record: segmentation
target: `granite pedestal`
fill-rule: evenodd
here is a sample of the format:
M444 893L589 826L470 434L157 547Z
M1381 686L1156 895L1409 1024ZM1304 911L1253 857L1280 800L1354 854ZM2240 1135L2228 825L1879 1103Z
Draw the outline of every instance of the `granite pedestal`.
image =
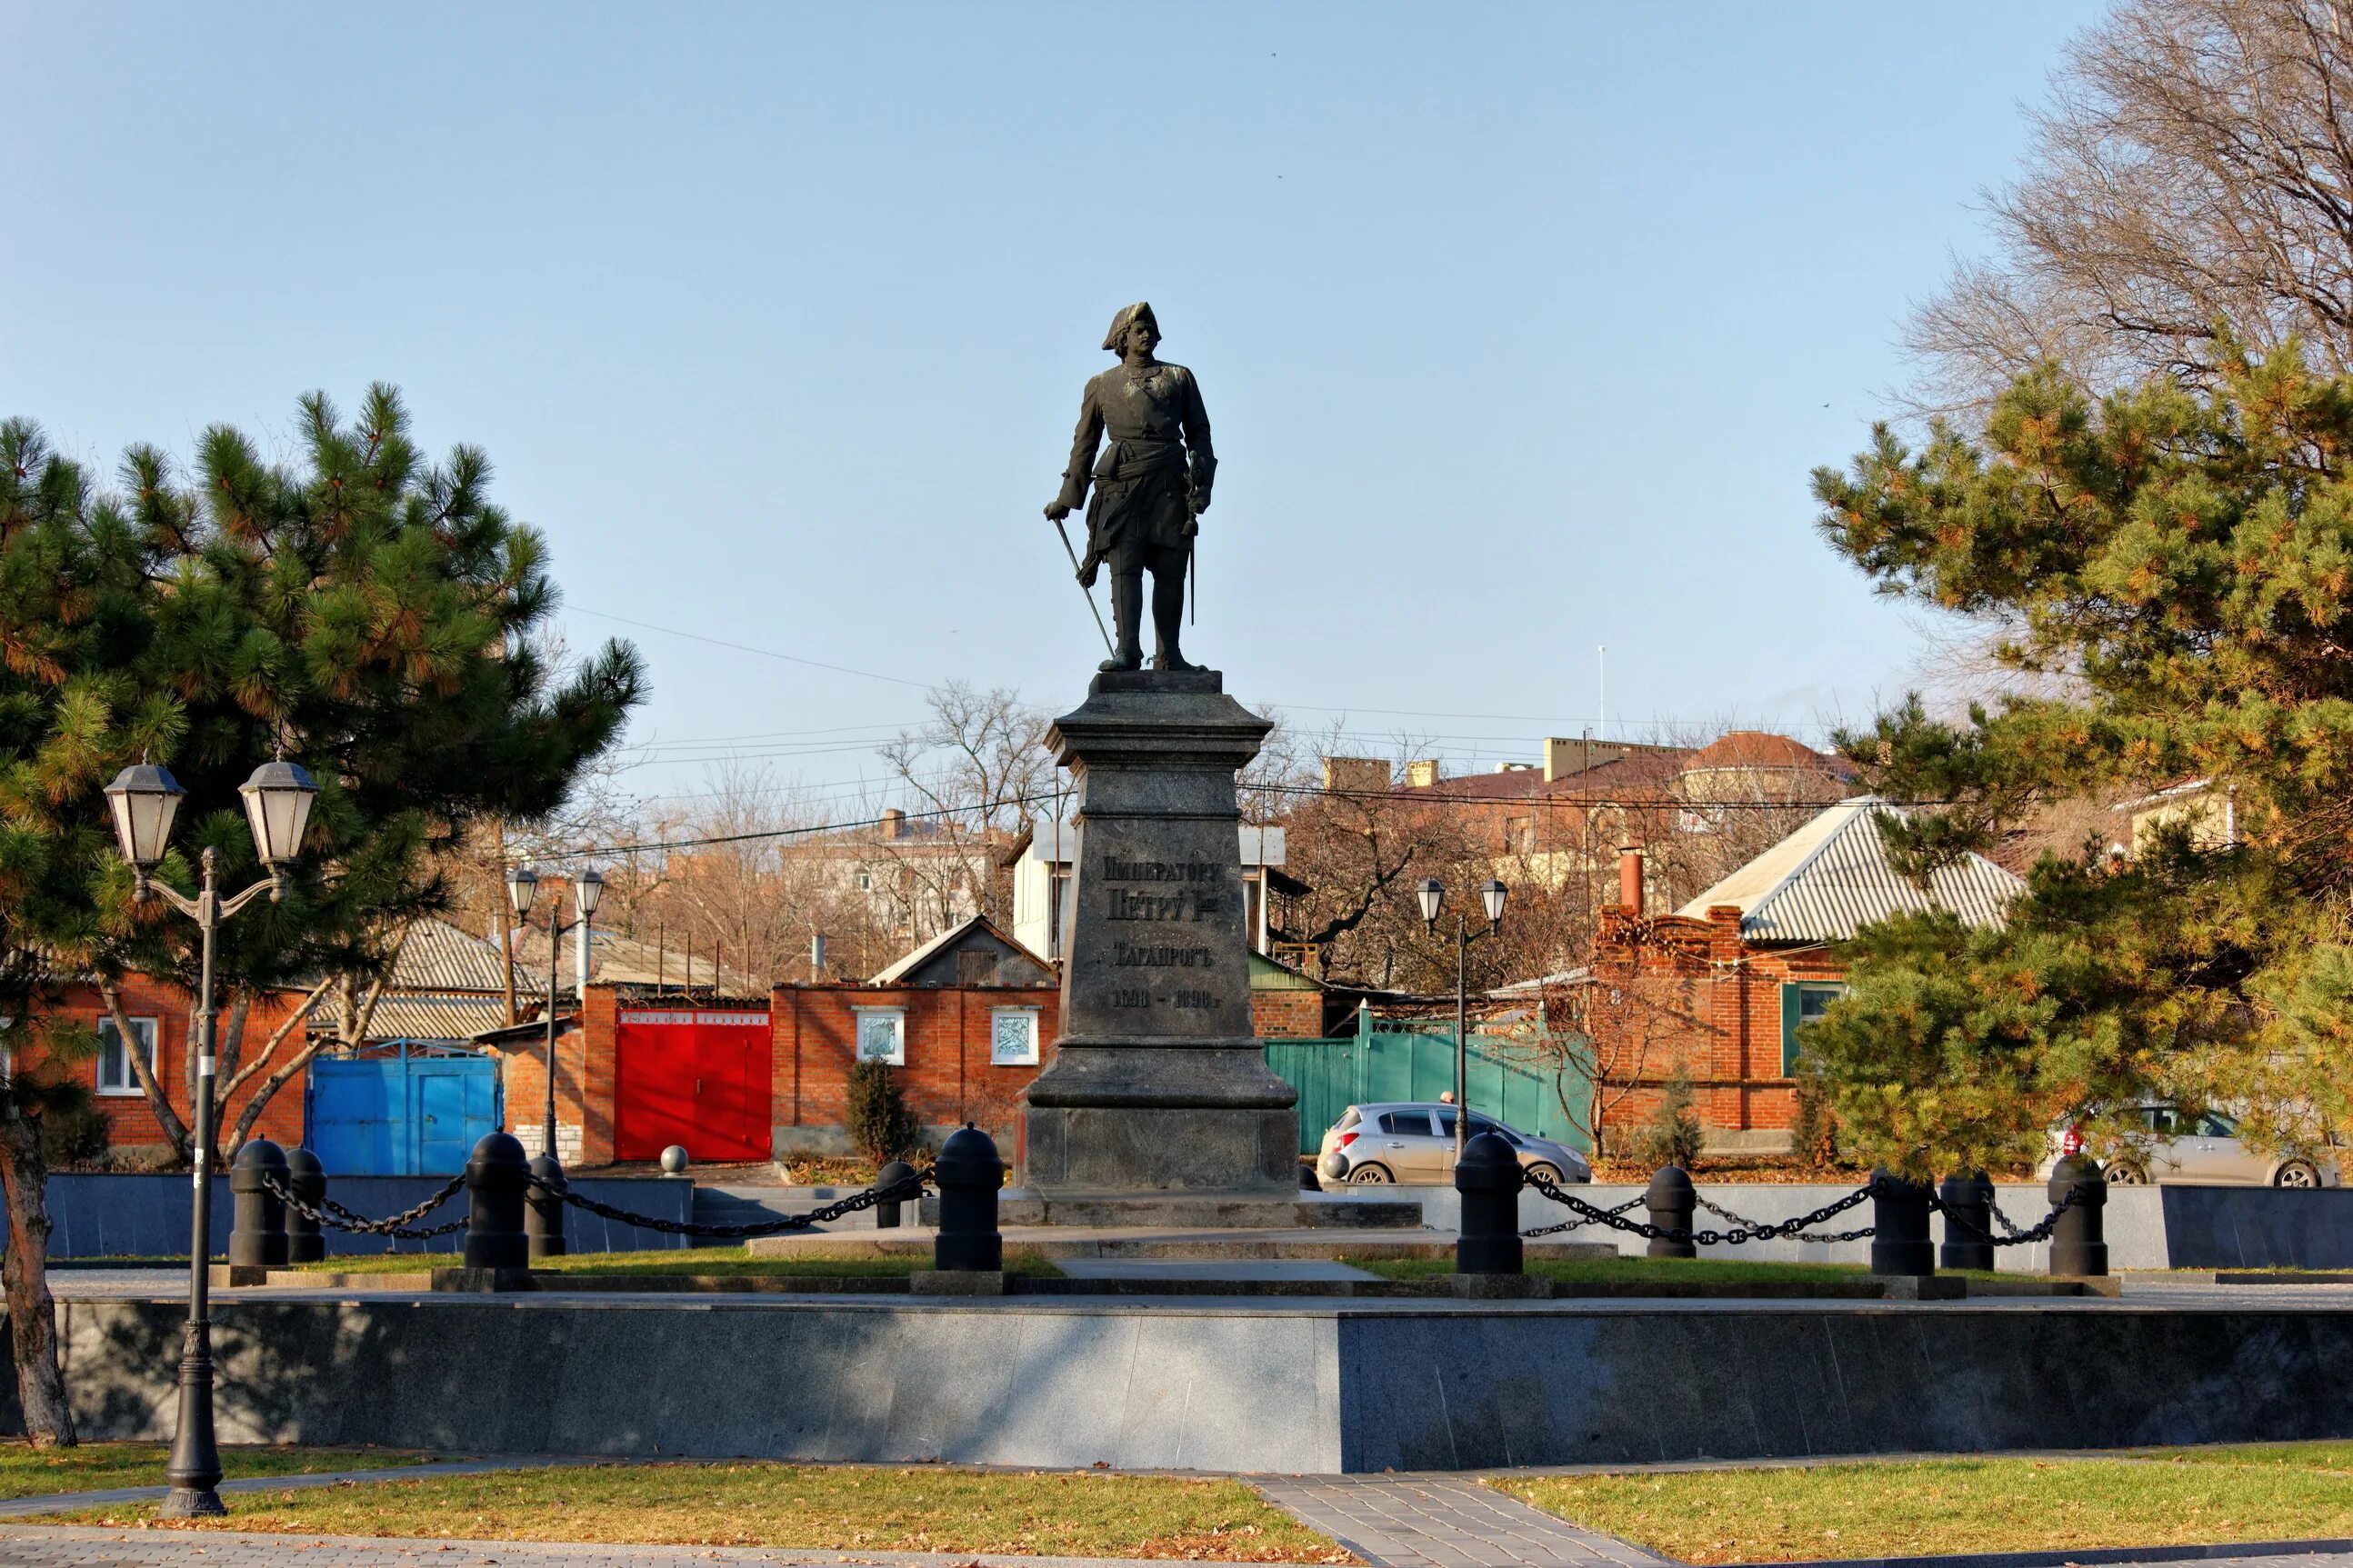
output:
M1081 708L1057 721L1048 740L1079 783L1075 879L1055 1060L1027 1090L1022 1185L1048 1200L1082 1195L1096 1204L1177 1194L1282 1200L1282 1224L1297 1198L1295 1091L1269 1069L1252 1029L1235 773L1255 755L1271 725L1224 694L1218 671L1103 673Z

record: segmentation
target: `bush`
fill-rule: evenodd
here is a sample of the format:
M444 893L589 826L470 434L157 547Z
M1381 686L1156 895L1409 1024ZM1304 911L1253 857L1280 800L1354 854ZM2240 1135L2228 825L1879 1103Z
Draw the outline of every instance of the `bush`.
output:
M1800 1163L1813 1167L1826 1167L1838 1163L1837 1120L1830 1102L1828 1087L1818 1073L1801 1070L1798 1078L1791 1129L1791 1155Z
M1700 1159L1704 1132L1694 1108L1694 1087L1687 1071L1679 1070L1666 1087L1651 1114L1638 1127L1632 1142L1636 1159L1655 1168L1672 1163L1688 1170Z
M872 1059L854 1062L848 1076L846 1090L846 1131L856 1149L879 1164L913 1154L919 1145L920 1128L905 1102L900 1085L889 1064Z
M111 1152L111 1120L94 1104L87 1093L69 1093L53 1089L49 1105L39 1116L39 1136L44 1161L50 1170L69 1170L102 1164Z

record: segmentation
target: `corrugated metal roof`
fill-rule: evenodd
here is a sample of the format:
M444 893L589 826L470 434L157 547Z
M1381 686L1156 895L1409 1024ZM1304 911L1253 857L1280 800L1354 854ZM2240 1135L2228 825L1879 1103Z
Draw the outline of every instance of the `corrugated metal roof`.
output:
M474 937L448 921L427 917L413 922L392 968L387 990L404 992L450 993L497 993L503 998L505 984L500 950L495 941ZM544 989L544 977L518 960L516 982L519 992Z
M1900 807L1868 795L1837 804L1683 906L1677 913L1699 920L1713 906L1741 908L1743 938L1764 942L1835 942L1849 939L1865 923L1901 912L1946 909L1971 926L2000 925L2007 904L2025 889L2022 880L1975 853L1933 875L1925 892L1889 867L1876 820L1878 815L1905 816Z
M367 1038L372 1041L398 1038L430 1040L456 1040L467 1038L480 1031L503 1026L507 1021L503 994L494 998L442 994L399 994L388 993L380 999L369 1021Z

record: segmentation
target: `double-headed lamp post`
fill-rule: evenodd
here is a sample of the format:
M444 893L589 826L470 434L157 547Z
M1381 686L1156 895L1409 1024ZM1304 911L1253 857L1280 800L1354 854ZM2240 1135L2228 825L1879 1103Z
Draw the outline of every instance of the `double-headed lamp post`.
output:
M1488 921L1484 930L1472 929L1463 911L1457 911L1455 938L1458 960L1455 1070L1455 1155L1459 1164L1467 1141L1467 952L1476 940L1498 933L1509 892L1504 883L1491 878L1477 888ZM1443 906L1445 889L1435 878L1422 879L1416 890L1426 931L1434 931Z
M546 1086L543 1129L543 1158L556 1160L556 1048L557 972L561 938L565 931L592 923L603 892L603 879L593 868L583 871L574 881L574 899L579 918L570 922L564 921L553 898L549 906L550 956L545 1021L545 1069ZM518 920L527 920L536 898L539 878L530 868L518 867L508 871L506 888ZM586 977L585 964L578 980L585 985Z
M224 900L216 889L216 851L208 846L201 853L202 887L194 900L151 878L164 853L174 817L185 792L166 769L144 763L124 769L105 790L121 857L133 868L135 900L158 897L198 923L202 934L196 1026L192 1235L188 1305L179 1376L175 1430L165 1474L171 1489L162 1504L162 1517L178 1519L226 1513L216 1490L222 1473L214 1428L214 1369L207 1313L212 1164L215 1132L215 959L219 925L266 891L273 902L283 899L289 865L299 852L317 787L300 765L280 759L259 766L239 791L259 857L269 878ZM136 1049L136 1041L123 1041L124 1051Z

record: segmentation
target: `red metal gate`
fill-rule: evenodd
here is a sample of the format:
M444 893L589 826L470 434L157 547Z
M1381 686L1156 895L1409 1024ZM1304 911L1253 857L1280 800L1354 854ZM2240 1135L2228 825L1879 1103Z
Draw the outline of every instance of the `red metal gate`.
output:
M752 1010L622 1010L616 1023L615 1157L624 1160L655 1159L670 1144L680 1144L697 1162L756 1161L771 1158L771 1031L768 1013Z

